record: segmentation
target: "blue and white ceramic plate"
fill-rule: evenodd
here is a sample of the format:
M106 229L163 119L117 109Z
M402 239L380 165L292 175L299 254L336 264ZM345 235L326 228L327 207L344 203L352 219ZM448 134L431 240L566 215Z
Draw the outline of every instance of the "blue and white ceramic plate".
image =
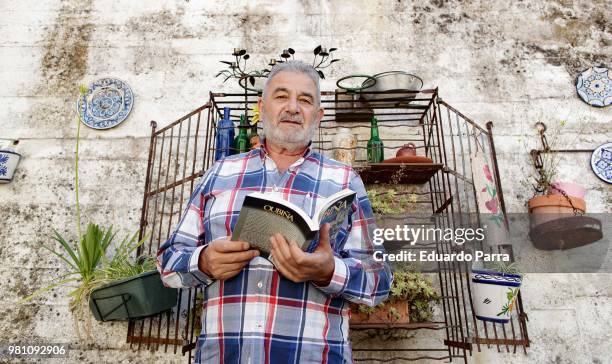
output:
M594 172L599 178L608 183L612 183L612 142L610 142L600 146L596 148L592 154L591 159L591 166Z
M599 67L592 67L581 73L578 77L576 87L578 93L585 102L593 106L603 107L612 104L612 75L607 68Z
M90 84L87 93L79 98L77 102L77 111L83 123L88 126L95 129L108 129L117 126L127 118L133 106L134 98L131 88L124 82L115 78L102 78Z

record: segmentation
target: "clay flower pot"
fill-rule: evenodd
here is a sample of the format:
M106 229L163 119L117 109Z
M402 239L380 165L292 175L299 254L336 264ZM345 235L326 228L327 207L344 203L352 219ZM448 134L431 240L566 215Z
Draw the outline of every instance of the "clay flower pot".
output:
M567 216L567 214L575 214L572 205L581 213L586 212L586 203L582 198L570 196L566 197L562 195L546 195L542 196L537 196L529 200L528 204L529 208L531 227L550 221Z

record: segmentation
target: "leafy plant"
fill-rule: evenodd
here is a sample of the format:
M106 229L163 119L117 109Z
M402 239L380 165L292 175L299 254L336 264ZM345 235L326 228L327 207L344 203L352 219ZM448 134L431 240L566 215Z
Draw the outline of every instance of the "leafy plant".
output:
M388 214L394 214L406 212L409 206L417 202L417 196L413 193L398 192L393 189L387 189L383 192L378 191L375 189L370 189L368 192L368 198L371 204L374 213L383 215Z
M411 322L421 322L431 320L433 313L433 308L430 303L438 301L440 297L434 288L430 280L425 277L421 272L412 271L407 267L403 267L397 269L394 273L394 277L388 300L375 307L371 307L364 305L359 305L359 312L370 315L377 309L385 307L386 304L401 301L406 301L410 303L410 308L409 313ZM400 315L394 308L390 308L389 313L396 321L400 319Z
M146 240L146 237L137 242L136 235L126 236L119 244L115 255L110 261L106 256L108 250L117 235L112 226L105 228L93 223L88 223L85 233L81 234L81 217L79 195L79 180L78 165L79 159L80 121L78 115L76 118L77 128L75 158L76 230L77 243L74 248L70 241L54 229L51 238L60 245L60 249L55 249L44 244L42 246L63 261L70 271L60 277L59 281L36 290L22 301L28 301L37 296L59 286L75 283L74 288L69 294L70 299L69 306L73 316L75 330L79 338L81 337L79 325L79 321L84 321L84 330L87 337L91 340L91 317L86 314L88 301L91 293L95 288L109 281L140 273L155 268L154 261L147 260L142 264L133 264L128 260L131 253ZM82 85L79 90L82 98L89 90ZM99 264L104 266L101 270Z
M485 269L492 272L498 272L503 276L511 274L518 275L522 275L521 269L517 262L508 263L501 261L494 261L492 262L485 262Z

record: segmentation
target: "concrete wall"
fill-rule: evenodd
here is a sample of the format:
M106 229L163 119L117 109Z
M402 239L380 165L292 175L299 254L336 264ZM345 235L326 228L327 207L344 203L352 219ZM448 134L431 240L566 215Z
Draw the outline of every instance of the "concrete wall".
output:
M396 1L155 1L27 0L0 4L0 138L19 139L18 151L24 155L13 183L0 187L0 203L5 222L0 230L0 281L1 299L0 342L38 339L47 342L75 341L63 288L28 304L18 304L20 298L61 276L64 267L40 246L54 227L64 234L75 230L73 165L76 124L74 110L79 86L104 76L122 78L132 87L136 98L131 115L121 126L104 132L82 128L80 187L84 219L130 231L137 229L143 187L151 119L163 126L207 101L209 91L238 90L233 84L214 77L233 47L247 48L255 61L262 64L288 45L305 55L317 44L338 47L337 57L343 59L328 72L321 88L332 90L336 79L351 73L375 73L394 69L410 71L424 78L425 87L439 87L442 98L481 124L491 119L495 124L495 140L508 210L520 213L532 192L521 182L530 171L526 152L538 143L531 125L539 119L551 126L567 119L560 146L592 148L611 139L610 109L591 108L578 99L573 85L578 72L595 64L611 65L612 44L609 7L605 1ZM527 354L498 354L495 348L474 357L474 362L603 363L612 358L610 322L610 275L531 275L523 287L532 345ZM125 324L95 325L96 345L80 347L70 355L73 362L186 361L178 355L132 351L125 345ZM596 178L588 167L589 154L573 155L562 167L563 178L578 180L589 188L587 203L591 212L611 212L611 188Z

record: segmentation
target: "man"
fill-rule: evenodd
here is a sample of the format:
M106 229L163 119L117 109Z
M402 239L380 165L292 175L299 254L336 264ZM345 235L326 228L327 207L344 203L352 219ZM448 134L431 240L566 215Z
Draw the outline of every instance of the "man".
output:
M388 265L373 260L372 231L375 227L371 208L362 181L350 167L311 151L310 144L324 111L320 104L319 77L313 67L300 62L291 61L277 65L270 73L258 104L264 132L263 146L249 152L220 159L206 173L198 185L176 230L158 251L158 264L164 283L171 287L186 287L205 286L202 320L202 333L197 340L195 363L337 363L352 362L348 331L349 301L374 306L387 297L392 278ZM277 193L301 207L312 216L322 199L347 187L357 192L351 213L334 241L330 241L328 225L322 227L319 244L313 253L305 253L292 241L287 242L280 231L270 238L275 265L258 255L258 251L249 248L249 242L229 241L244 198L251 192Z

